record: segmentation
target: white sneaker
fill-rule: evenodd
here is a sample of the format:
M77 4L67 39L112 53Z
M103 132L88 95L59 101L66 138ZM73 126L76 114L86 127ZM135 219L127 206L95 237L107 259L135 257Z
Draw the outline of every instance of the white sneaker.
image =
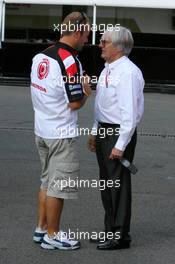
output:
M55 236L51 238L46 234L44 236L43 240L41 244L41 247L44 249L57 249L68 250L72 250L80 248L80 243L81 242L69 239L68 240L66 233L62 231L59 231Z
M43 240L44 235L47 233L47 230L43 230L37 227L34 232L33 239L36 243L41 243Z

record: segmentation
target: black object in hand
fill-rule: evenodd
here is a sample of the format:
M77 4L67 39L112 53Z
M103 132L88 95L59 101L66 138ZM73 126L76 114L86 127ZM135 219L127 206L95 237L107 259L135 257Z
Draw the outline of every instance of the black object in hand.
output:
M120 160L121 164L131 172L129 173L136 174L138 170L134 164L130 163L127 159L124 158Z

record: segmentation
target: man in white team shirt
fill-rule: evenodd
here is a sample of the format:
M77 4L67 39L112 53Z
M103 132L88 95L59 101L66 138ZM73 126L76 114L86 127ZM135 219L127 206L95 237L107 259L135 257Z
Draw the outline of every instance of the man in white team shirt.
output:
M33 59L31 74L31 92L32 100L35 116L35 127L36 143L42 167L41 184L39 195L38 222L33 238L34 241L41 243L41 247L47 249L61 249L69 250L80 248L80 242L68 238L66 233L60 230L60 220L64 199L77 199L77 189L75 184L70 184L71 181L76 182L79 174L79 163L76 138L77 136L77 110L83 106L87 98L90 94L91 90L87 80L82 78L82 69L81 64L77 58L77 51L81 50L88 40L89 30L89 20L85 13L73 12L66 17L62 23L62 28L61 37L58 43L42 52L36 55Z
M101 191L102 202L105 212L105 217L104 222L106 234L106 242L97 244L97 249L102 250L111 250L116 249L129 248L131 240L130 234L131 202L131 178L130 171L122 165L119 160L124 158L132 162L136 144L136 128L142 116L144 107L144 101L143 94L144 82L142 74L139 68L129 60L128 56L132 49L133 45L133 40L131 32L126 28L120 26L111 28L104 33L101 39L100 46L102 50L102 57L106 62L105 67L100 75L97 87L97 92L95 102L95 118L92 134L89 139L89 149L96 152L98 162L100 170L100 179L105 181L116 182L120 182L120 188L116 187L114 183L111 187L106 186L105 190ZM110 231L110 239L107 237Z

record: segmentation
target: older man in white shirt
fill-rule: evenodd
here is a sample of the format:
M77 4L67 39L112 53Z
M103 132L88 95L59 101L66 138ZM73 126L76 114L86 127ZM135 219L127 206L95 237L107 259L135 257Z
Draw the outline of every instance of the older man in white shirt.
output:
M141 71L128 57L133 47L133 40L131 32L126 28L119 26L108 30L104 33L100 42L100 47L103 51L101 56L106 61L105 66L99 78L95 103L95 119L92 131L88 141L89 149L96 152L98 162L100 170L100 179L106 180L106 189L101 191L102 202L105 212L105 217L104 221L106 234L106 241L97 245L97 249L106 250L126 248L130 247L131 238L129 233L130 231L131 205L131 178L130 171L122 165L120 161L124 158L131 162L133 161L137 137L136 128L142 116L144 108L144 99L143 95L144 81ZM120 181L120 187L116 188L115 184L108 186L108 181L113 182ZM113 235L108 238L109 231Z

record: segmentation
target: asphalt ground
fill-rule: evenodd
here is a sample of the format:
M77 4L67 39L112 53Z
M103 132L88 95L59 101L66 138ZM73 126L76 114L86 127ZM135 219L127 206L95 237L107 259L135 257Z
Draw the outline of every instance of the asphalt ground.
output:
M33 114L30 97L30 89L26 87L16 87L0 86L0 264L36 264L55 263L64 264L71 263L75 264L79 263L86 264L96 263L139 264L170 264L174 263L175 255L175 171L175 95L152 93L145 93L145 111L143 119L138 129L138 141L135 158L135 163L140 171L132 177L132 188L133 192L132 213L131 234L133 239L131 248L118 251L97 251L95 245L90 243L88 239L81 239L82 249L75 251L64 251L58 250L50 251L44 250L32 241L33 232L36 224L37 194L39 186L40 165L34 142L33 125ZM103 228L103 218L104 214L98 188L80 188L78 201L66 201L62 218L62 229L66 230L70 229L78 234L83 231L91 234L95 231L100 232ZM86 147L87 136L81 136L79 140L79 147L81 166L81 179L98 179L98 169L95 155L89 152ZM91 127L93 117L94 91L92 96L88 101L86 105L79 113L80 127Z

